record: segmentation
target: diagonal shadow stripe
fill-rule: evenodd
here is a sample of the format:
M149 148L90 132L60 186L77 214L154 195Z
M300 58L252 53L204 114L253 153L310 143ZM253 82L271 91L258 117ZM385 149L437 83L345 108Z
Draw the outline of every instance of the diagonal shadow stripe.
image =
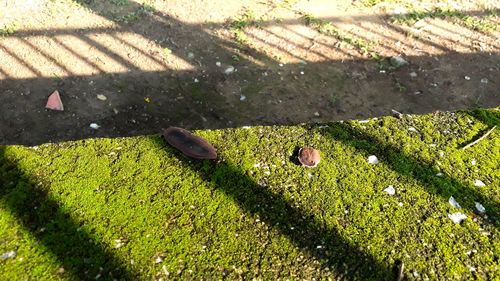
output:
M474 202L481 202L488 211L489 219L497 228L500 227L500 223L498 217L500 210L500 203L493 199L487 197L468 186L461 183L449 175L444 175L440 177L435 176L439 171L433 168L431 163L427 163L405 153L395 146L390 144L383 143L374 137L359 130L345 123L334 123L329 128L324 131L326 135L331 137L336 140L353 147L364 154L370 154L377 155L380 159L386 163L395 171L404 176L416 179L429 192L440 196L447 200L451 195L460 202L465 202L462 206L474 213Z
M195 171L206 181L232 199L244 210L253 215L258 215L259 219L275 229L280 233L288 238L302 251L316 258L320 263L323 269L327 268L332 269L337 280L391 280L395 278L393 268L385 264L346 240L336 229L326 227L308 211L299 207L295 207L282 196L271 192L264 186L258 184L243 171L234 165L223 161L215 163L188 161L188 167ZM160 136L152 139L153 143L164 150L166 154L174 153L181 161L187 161L187 158L167 146L165 142ZM318 249L317 244L323 244L326 248Z
M17 217L20 224L57 258L67 273L72 279L85 280L93 280L99 274L104 279L132 280L135 275L103 245L97 241L86 231L81 229L81 225L72 219L67 211L63 209L59 203L50 197L46 190L34 182L31 178L18 168L15 162L8 157L5 147L0 147L0 196L0 202L7 207L10 212Z

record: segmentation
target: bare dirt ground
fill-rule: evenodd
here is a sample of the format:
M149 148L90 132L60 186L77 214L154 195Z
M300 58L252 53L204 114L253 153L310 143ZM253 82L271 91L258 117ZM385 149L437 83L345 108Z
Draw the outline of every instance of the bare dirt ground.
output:
M174 125L190 129L221 128L251 125L294 124L305 122L320 122L387 115L394 109L404 113L418 113L479 107L494 107L500 105L500 47L497 11L492 1L458 2L411 2L413 6L399 1L378 2L344 1L143 1L121 0L99 1L88 0L18 1L0 0L0 144L33 144L101 136L113 137L157 133L163 127ZM57 89L61 94L66 111L56 112L44 109L47 96ZM391 64L390 57L401 56L408 64L398 67ZM88 127L93 122L100 126L98 130Z

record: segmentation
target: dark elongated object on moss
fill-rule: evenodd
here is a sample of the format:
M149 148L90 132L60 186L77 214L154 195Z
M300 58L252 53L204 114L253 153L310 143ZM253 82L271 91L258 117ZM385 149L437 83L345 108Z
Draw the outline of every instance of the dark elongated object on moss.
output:
M189 131L181 128L175 127L169 127L168 129L164 129L163 136L168 143L175 148L179 150L184 154L189 157L196 159L216 159L217 157L216 149L208 142L202 138L197 136L193 134Z

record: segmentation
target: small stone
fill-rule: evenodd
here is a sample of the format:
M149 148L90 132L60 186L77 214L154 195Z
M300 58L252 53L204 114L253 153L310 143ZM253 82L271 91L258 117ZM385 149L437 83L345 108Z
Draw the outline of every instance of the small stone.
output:
M216 62L216 66L219 67L221 67L221 62Z
M472 159L471 162L472 165L476 165L477 163L476 159Z
M96 130L100 128L100 126L99 125L95 123L91 123L90 126L90 128L95 129L96 129Z
M304 147L299 150L299 152L298 159L301 164L306 167L311 167L309 168L316 167L319 163L321 158L320 155L319 151L313 148L309 147Z
M194 54L191 52L189 52L187 56L188 56L188 59L193 59L194 58Z
M234 72L235 70L236 69L232 66L229 66L229 67L225 69L224 73L228 75Z
M242 101L246 100L246 96L242 95L240 97L240 101Z
M469 81L470 80L472 79L468 76L464 76L464 79Z
M198 83L199 81L196 77L194 80L194 83Z
M417 73L415 72L411 72L410 75L410 77L414 78L417 77Z
M401 202L399 202L398 205L399 207L403 207L403 203Z
M417 130L413 127L409 127L408 130L412 132L417 132Z
M479 81L482 83L487 84L489 82L487 78L483 78Z
M120 113L119 112L119 110L115 108L113 108L113 112L116 114Z
M18 254L14 251L10 251L5 253L1 255L0 254L0 259L2 259L15 258L17 255Z
M448 201L450 205L451 205L456 208L461 208L461 207L457 201L455 200L453 196L451 196Z
M102 101L108 100L106 99L108 98L104 95L100 94L98 96L97 94L97 99L101 100Z
M283 67L283 64L281 63L278 65L281 67Z
M454 223L458 224L462 221L466 219L468 217L465 214L458 212L452 214L448 214L448 216Z
M482 214L486 212L486 210L484 206L478 202L475 202L475 207L478 212L478 213Z
M439 172L436 174L436 176L441 177L443 176L443 173Z
M317 118L318 116L319 118L320 114L319 112L315 112L314 114Z
M367 160L368 160L368 163L371 164L378 164L379 162L378 158L374 155L370 155Z
M390 185L385 189L383 191L392 196L393 195L394 195L396 191L394 187L391 185Z
M115 246L114 246L116 249L121 248L125 243L121 240L123 239L117 239L113 242L115 242Z
M400 56L394 56L396 57L391 57L390 62L392 66L397 68L410 64L407 61Z
M65 271L64 267L60 267L57 272L57 273L61 274L65 272Z
M391 109L391 114L395 117L401 118L403 114L400 112L393 109Z
M304 71L300 71L300 74L303 75L304 75Z
M486 186L484 182L478 179L477 178L474 182L474 186L479 187L484 187Z

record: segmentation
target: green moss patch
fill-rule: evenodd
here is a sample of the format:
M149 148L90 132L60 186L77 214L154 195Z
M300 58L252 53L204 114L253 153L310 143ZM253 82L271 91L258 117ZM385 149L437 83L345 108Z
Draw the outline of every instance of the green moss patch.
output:
M219 158L217 162L189 160L167 145L160 136L85 140L32 147L0 146L0 255L14 250L16 257L0 259L0 280L155 279L313 279L337 279L390 280L395 277L395 265L403 261L407 279L500 279L498 261L500 254L499 223L500 181L499 177L500 141L498 130L465 151L461 148L498 123L499 109L454 113L443 112L421 116L408 115L316 125L258 127L194 132L210 141L218 150ZM302 144L312 146L321 151L322 159L317 168L309 169L297 165L293 155ZM458 225L447 215L460 211L468 217ZM486 214L476 214L475 202L481 203L486 209ZM457 209L447 202L452 195L463 208ZM372 165L367 162L368 155L376 155L380 162ZM382 191L391 184L397 192L392 196ZM486 186L474 186L475 180L481 180Z

